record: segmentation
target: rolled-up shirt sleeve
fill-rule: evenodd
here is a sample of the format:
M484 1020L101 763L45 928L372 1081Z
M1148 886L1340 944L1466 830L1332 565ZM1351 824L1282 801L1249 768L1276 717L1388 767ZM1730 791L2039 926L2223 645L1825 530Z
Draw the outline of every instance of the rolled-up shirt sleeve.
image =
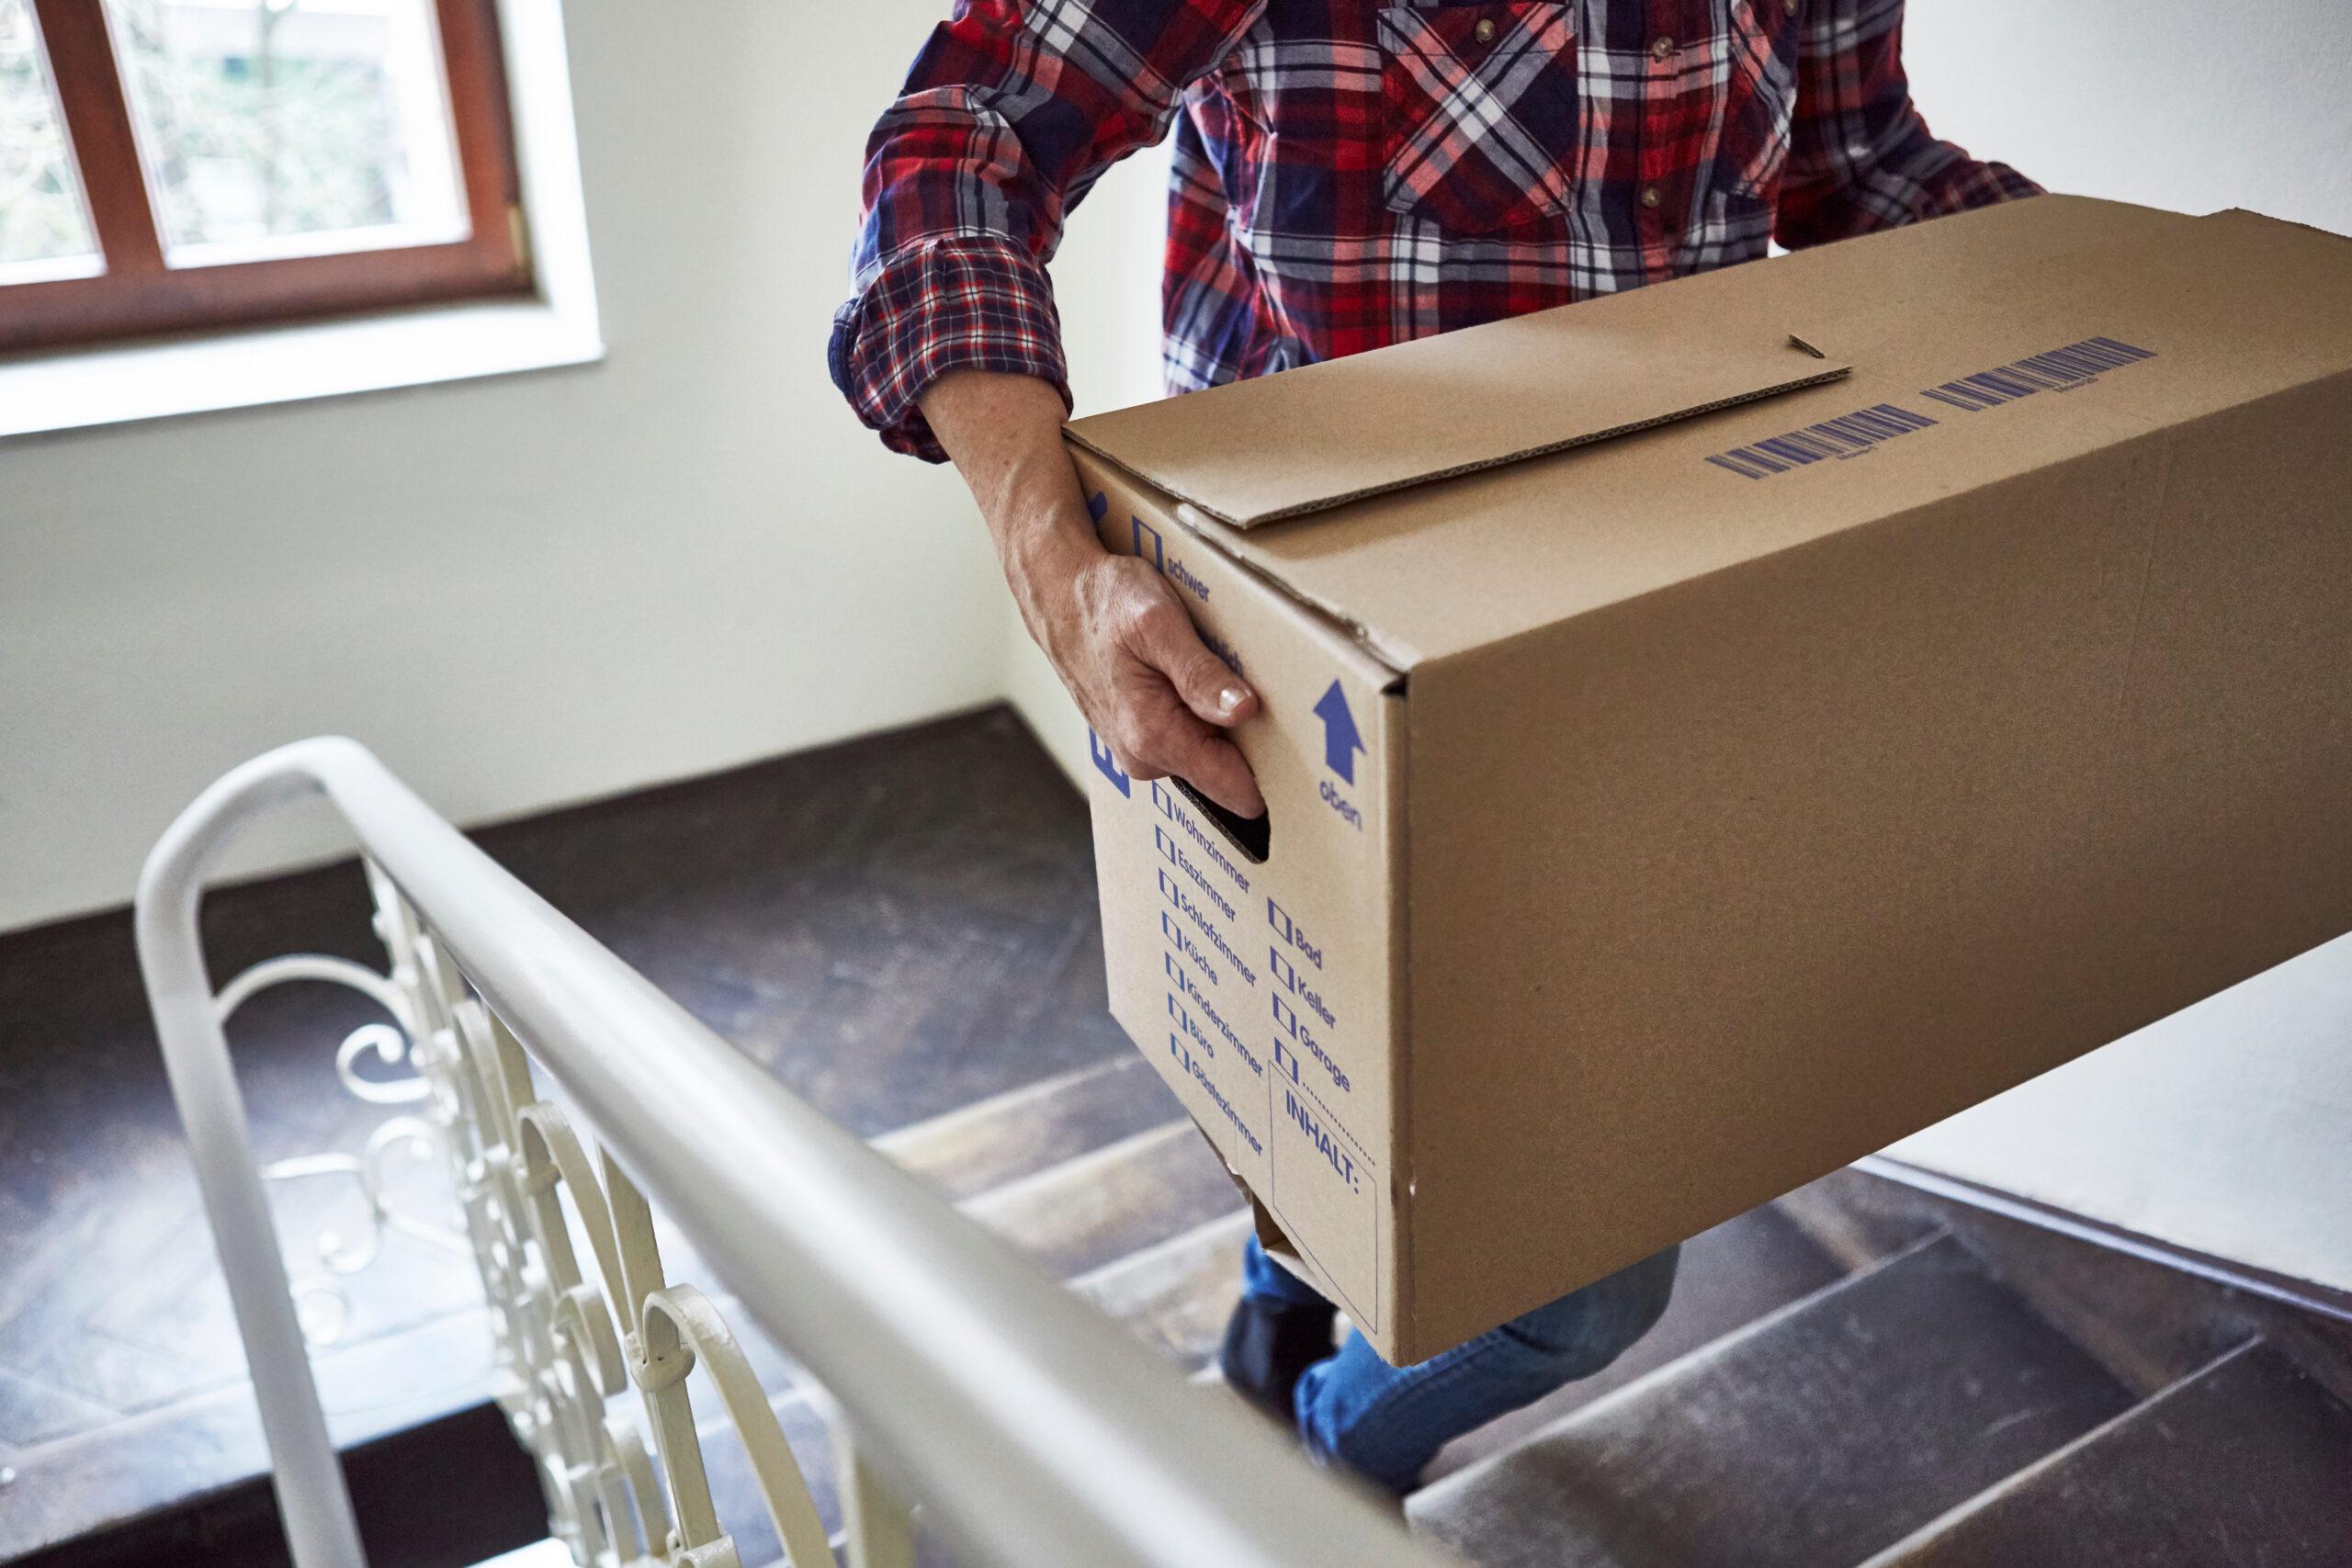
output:
M2005 164L1974 160L1963 148L1935 137L1913 102L1901 55L1905 0L1806 0L1801 29L1798 88L1791 126L1791 152L1781 192L1775 238L1792 250L2040 193L2042 187Z
M836 314L829 355L833 379L862 420L892 448L940 462L945 456L917 405L927 388L948 370L977 368L1037 376L1070 398L1047 267L1068 214L1109 164L1165 135L1186 86L1222 62L1263 7L1264 0L1103 0L1086 7L1057 0L964 0L933 32L868 142L863 219L854 261L854 296Z
M834 380L861 419L891 448L937 462L946 457L915 403L925 389L949 369L974 368L1034 376L1055 386L1069 407L1070 397L1056 310L1044 269L1026 251L1000 236L978 234L924 241L896 255L836 316L830 356Z

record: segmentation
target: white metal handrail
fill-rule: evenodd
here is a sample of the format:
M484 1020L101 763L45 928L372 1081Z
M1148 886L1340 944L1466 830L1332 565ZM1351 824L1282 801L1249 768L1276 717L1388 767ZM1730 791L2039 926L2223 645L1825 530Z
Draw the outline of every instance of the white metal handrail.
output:
M518 1125L555 1109L520 1104L530 1085L517 1046L553 1078L604 1140L613 1206L657 1200L754 1317L808 1370L843 1413L842 1447L877 1459L888 1486L853 1466L843 1497L851 1516L912 1496L958 1547L997 1568L1430 1568L1442 1561L1369 1499L1306 1463L1268 1427L1195 1390L1114 1325L788 1091L481 852L353 740L318 738L262 755L218 780L171 826L146 863L137 897L137 942L156 1022L251 1367L288 1532L298 1568L360 1568L364 1559L319 1400L229 1056L197 929L202 886L224 849L247 823L288 800L322 793L348 824L425 962L449 971L420 995L474 1055L450 1066ZM729 1349L689 1287L663 1292L646 1258L621 1258L598 1272L628 1279L615 1308L639 1388L676 1385L696 1346ZM731 1543L697 1544L662 1518L666 1540L648 1525L640 1555L597 1550L609 1562L731 1564ZM544 1190L557 1180L548 1149L487 1148L481 1156ZM591 1335L576 1321L571 1346L586 1377ZM574 1199L594 1203L601 1184L569 1171ZM707 1357L729 1408L729 1361Z

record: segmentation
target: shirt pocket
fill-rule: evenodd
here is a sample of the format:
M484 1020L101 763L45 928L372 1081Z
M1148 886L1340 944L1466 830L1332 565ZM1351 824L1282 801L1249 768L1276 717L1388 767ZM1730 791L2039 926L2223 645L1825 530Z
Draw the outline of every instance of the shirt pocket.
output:
M1426 219L1451 233L1483 234L1549 219L1568 201L1580 132L1573 9L1566 4L1509 3L1384 8L1377 17L1382 62L1385 206L1393 212Z

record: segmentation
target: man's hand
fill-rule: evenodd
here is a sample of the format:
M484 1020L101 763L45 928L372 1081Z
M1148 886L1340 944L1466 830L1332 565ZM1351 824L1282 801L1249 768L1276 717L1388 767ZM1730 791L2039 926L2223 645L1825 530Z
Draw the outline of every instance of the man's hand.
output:
M1025 624L1088 720L1129 773L1147 780L1175 774L1238 816L1256 817L1265 807L1247 761L1222 732L1257 713L1256 694L1203 644L1173 589L1146 562L1104 550L1089 516L1077 476L1061 439L1063 403L1053 388L1035 378L963 369L941 377L921 399L921 409L979 503Z

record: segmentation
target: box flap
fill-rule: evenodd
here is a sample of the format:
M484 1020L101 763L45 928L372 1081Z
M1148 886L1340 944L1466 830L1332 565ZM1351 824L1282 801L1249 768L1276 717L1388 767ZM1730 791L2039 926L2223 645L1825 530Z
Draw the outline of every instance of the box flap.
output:
M1569 306L1074 422L1067 429L1070 439L1214 518L1244 529L1401 489L1593 442L1844 377L1850 367L1777 329L1690 319L1679 333Z
M1836 342L1857 367L1849 378L1556 457L1540 457L1247 532L1181 505L1175 520L1343 626L1400 673L1901 513L1953 491L1989 485L2321 378L2352 374L2352 240L2234 215L2195 219L2037 197L1573 306L1577 312L1678 339L1692 320L1804 321L1835 313ZM2154 357L2080 385L1994 404L1951 398L1945 386L2103 336L2152 351ZM1712 457L1887 407L1909 415L1913 433L1756 481Z

